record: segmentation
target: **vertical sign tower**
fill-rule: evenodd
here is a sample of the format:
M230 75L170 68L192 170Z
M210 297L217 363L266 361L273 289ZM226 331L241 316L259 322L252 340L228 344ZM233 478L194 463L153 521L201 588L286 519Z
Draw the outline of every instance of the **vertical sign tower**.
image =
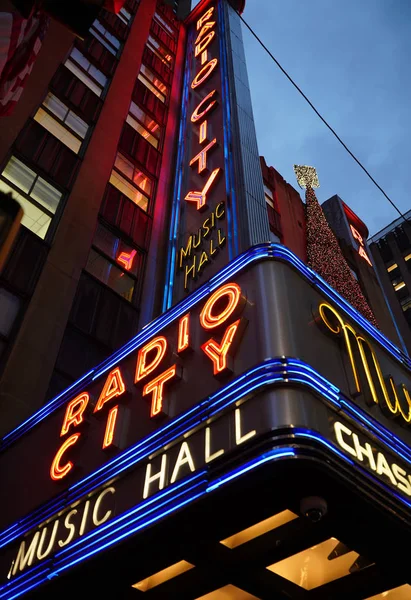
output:
M269 240L270 236L249 91L238 8L223 0L203 0L191 14L187 26L187 42L183 93L174 189L165 293L163 308L167 309L216 273L233 258L253 244Z

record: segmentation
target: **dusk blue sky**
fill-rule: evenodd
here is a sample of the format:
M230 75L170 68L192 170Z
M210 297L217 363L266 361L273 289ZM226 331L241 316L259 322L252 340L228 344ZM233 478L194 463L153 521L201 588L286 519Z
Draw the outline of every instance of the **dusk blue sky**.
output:
M247 0L243 16L326 119L403 212L411 209L408 174L411 169L411 2L407 0L294 0ZM337 193L366 223L371 235L399 216L389 203L332 135L248 31L243 26L243 34L259 149L269 165L274 166L288 182L298 189L292 167L294 163L316 166L321 186L316 192L320 203Z

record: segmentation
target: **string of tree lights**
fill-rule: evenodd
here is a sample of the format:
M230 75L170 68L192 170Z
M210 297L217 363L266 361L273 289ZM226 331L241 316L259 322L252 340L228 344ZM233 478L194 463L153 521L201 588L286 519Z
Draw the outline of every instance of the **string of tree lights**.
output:
M322 277L338 292L344 297L366 318L375 326L378 327L375 317L366 299L363 294L359 284L353 275L343 255L337 240L328 223L312 187L307 186L305 194L306 208L307 252L308 265Z
M378 183L366 168L350 149L333 128L321 114L302 90L296 83L254 31L250 25L245 21L243 17L239 14L240 19L258 42L294 87L309 105L319 118L331 132L337 140L354 160L372 182L390 203L404 221L408 220L406 216L400 210L394 202L385 191Z

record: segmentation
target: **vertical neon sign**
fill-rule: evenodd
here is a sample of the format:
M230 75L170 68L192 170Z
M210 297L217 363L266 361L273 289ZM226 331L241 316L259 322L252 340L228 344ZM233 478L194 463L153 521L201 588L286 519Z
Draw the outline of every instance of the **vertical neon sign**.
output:
M222 75L220 69L219 16L217 5L203 2L194 12L192 21L189 26L185 80L185 89L183 95L183 122L180 132L178 164L170 241L171 247L169 255L168 273L164 309L185 296L204 281L203 273L208 278L220 270L230 259L227 243L226 220L228 213L225 168L225 144L224 113L222 105Z

